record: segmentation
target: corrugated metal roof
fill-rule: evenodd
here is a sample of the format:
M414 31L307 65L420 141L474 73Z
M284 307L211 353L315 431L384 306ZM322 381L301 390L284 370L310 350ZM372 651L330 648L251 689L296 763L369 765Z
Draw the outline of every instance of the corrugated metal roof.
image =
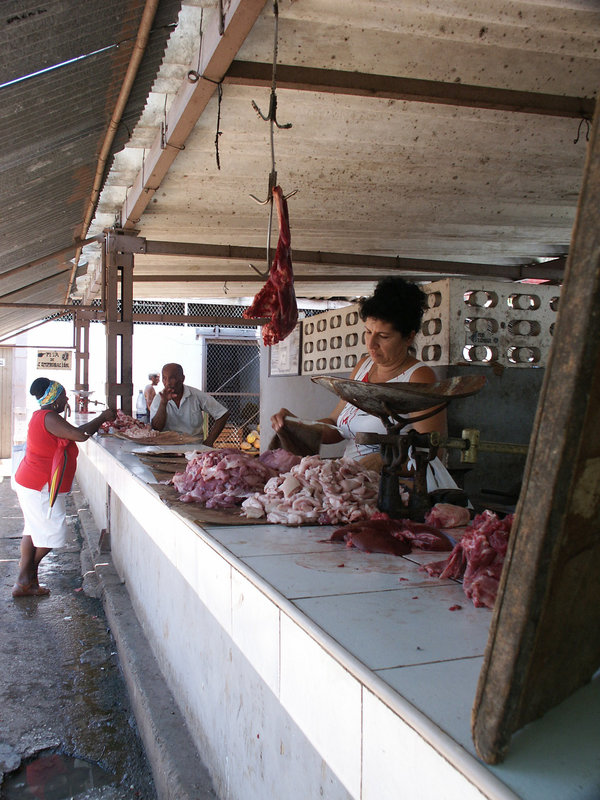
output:
M298 294L312 297L349 296L370 291L377 276L389 270L361 267L360 258L420 259L431 265L422 277L446 275L441 264L523 265L567 253L586 157L585 124L576 114L589 115L600 83L600 7L597 0L427 0L279 0L278 79L278 121L294 123L290 130L274 132L278 180L286 192L300 189L290 202L293 249L309 255L294 262ZM120 220L148 239L250 248L265 246L268 212L248 197L265 195L270 167L269 127L253 111L251 100L268 109L274 24L272 3L267 1L238 52L232 46L219 63L224 81L219 130L220 170L215 158L217 95L208 101L165 176L139 194L149 202L137 219L126 217L148 157L185 86L189 68L198 68L201 20L204 52L212 45L207 33L215 0L186 0L152 91L150 78L160 59L158 44L144 82L136 84L128 128L148 97L146 107L126 147L116 157L102 193L90 235ZM89 192L92 158L115 96L114 74L123 68L122 53L110 51L58 72L58 85L47 75L0 92L0 164L0 236L3 272L66 245L76 233ZM136 255L136 298L236 296L254 295L258 282L246 259ZM58 44L47 45L43 15L23 21L34 29L14 51L23 51L22 71L83 51L84 44L114 41L129 24L126 10L140 9L141 3L80 4L56 2L56 14L71 7L73 24L54 26ZM319 252L357 256L356 266L321 262ZM97 294L97 283L79 281L86 299ZM27 58L40 38L42 54L33 66ZM425 82L416 94L403 95L409 81ZM258 0L240 0L239 7L255 12ZM98 248L90 245L83 252L97 265ZM475 94L470 106L461 100L461 89ZM554 107L550 114L538 113L547 101ZM315 70L314 85L302 70ZM383 79L394 79L390 95ZM569 106L571 117L555 109ZM110 22L118 8L122 18Z
M18 269L70 246L82 233L82 225L92 190L97 160L132 53L144 6L144 0L87 0L56 0L26 10L17 2L4 2L0 45L3 52L0 95L0 301L13 302L26 298L28 302L64 303L70 271L64 258L50 259L29 269ZM180 0L162 0L155 16L149 42L112 147L110 159L126 143L142 111L180 8ZM15 320L15 312L0 310L0 335L11 330ZM23 309L17 320L22 324L40 317L39 311Z

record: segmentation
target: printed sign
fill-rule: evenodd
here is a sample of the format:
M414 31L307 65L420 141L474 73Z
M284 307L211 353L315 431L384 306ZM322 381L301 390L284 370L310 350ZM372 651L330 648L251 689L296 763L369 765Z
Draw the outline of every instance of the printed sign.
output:
M46 351L38 350L37 355L37 369L47 369L70 370L72 367L72 352L68 350L48 350Z

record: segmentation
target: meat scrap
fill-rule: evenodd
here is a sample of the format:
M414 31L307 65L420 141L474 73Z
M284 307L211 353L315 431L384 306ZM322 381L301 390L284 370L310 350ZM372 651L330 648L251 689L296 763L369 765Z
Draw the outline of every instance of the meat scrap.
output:
M174 474L172 481L183 502L195 502L204 504L208 508L229 508L238 506L247 498L255 492L262 489L267 481L277 474L277 470L255 457L233 448L223 448L198 453L190 460L184 472Z
M369 518L376 510L379 476L376 472L364 469L355 461L343 459L322 459L317 455L305 457L288 472L270 479L265 485L264 492L254 494L242 503L243 512L250 518L266 518L269 522L291 525L314 523L325 525L346 523Z
M255 297L249 308L244 311L243 317L247 319L270 317L269 321L262 328L263 343L267 346L273 345L285 339L295 328L298 318L298 312L294 286L291 255L291 238L288 209L281 187L275 186L273 190L273 199L277 209L279 228L279 239L267 281Z
M490 510L486 510L474 518L446 560L421 566L420 570L428 572L432 577L462 579L464 594L471 599L475 607L493 608L497 594L501 574L514 515L510 514L500 520L495 513Z
M370 519L350 524L336 530L331 536L329 541L345 541L347 547L355 547L366 552L387 553L397 555L404 555L411 552L413 546L427 551L451 551L451 545L448 539L438 530L426 524L413 522L409 520L401 520L391 519L386 513L376 512Z
M425 522L430 525L439 528L450 528L466 526L471 521L470 513L467 508L447 503L436 503L425 517Z
M125 433L129 436L134 436L144 437L153 435L150 426L118 409L114 420L105 422L101 425L99 430L104 433L109 433L114 432Z

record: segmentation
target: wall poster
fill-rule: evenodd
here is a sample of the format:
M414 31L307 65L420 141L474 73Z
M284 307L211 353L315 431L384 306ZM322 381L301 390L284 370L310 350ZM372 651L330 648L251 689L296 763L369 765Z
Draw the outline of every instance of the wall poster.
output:
M300 368L301 330L302 326L300 322L295 328L293 332L282 341L275 345L269 346L269 377L286 376L296 376L300 375Z

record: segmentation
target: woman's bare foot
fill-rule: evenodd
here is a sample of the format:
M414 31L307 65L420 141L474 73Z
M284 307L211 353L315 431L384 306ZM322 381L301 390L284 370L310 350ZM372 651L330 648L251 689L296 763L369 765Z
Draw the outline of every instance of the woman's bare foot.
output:
M45 586L33 582L25 584L17 582L13 588L12 593L12 597L42 596L46 596L50 594L50 590Z

